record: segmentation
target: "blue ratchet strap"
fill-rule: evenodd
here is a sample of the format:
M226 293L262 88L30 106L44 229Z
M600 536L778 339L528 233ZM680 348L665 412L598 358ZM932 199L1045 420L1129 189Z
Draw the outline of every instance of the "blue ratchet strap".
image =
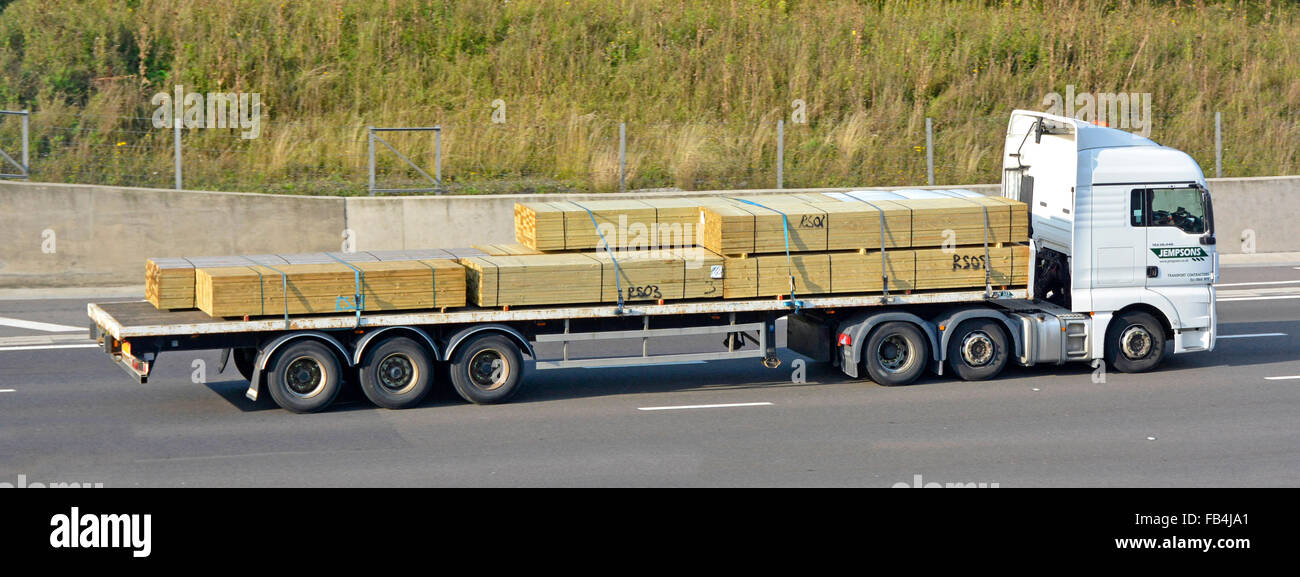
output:
M618 291L617 306L616 314L620 315L624 314L624 300L621 288L621 269L611 249L607 240L601 231L592 211L577 202L569 201L573 204L586 211L597 233L600 237L604 248L614 265L615 271L616 287Z
M353 308L356 313L356 326L360 328L361 320L361 312L364 307L362 288L364 284L364 271L330 253L325 253L330 257L352 269L354 273L354 295ZM336 300L336 310L348 310L341 304Z
M870 202L863 199L850 196L853 198L870 206L878 211L880 223L880 246L882 269L882 288L883 298L888 299L889 295L888 282L888 261L886 253L886 221L884 211L879 207Z
M246 257L241 257L255 265L252 267L247 267L259 276L259 303L261 311L259 316L265 316L265 293L263 283L263 274L255 267L259 265L254 261Z
M290 322L288 308L288 304L289 296L287 286L287 276L284 272L279 270L274 267L267 265L256 265L259 266L264 266L280 274L282 282L282 300L284 304L284 314L285 328L287 331L290 327ZM259 281L262 279L261 273L255 270L259 275ZM263 303L263 313L265 313L264 306L264 300ZM255 262L250 260L250 262Z
M986 287L985 298L992 298L991 281L991 260L989 248L989 241L990 223L987 205L971 199L970 197L966 197L954 194L947 191L937 191L953 198L959 198L979 205L983 209L984 227L984 264Z
M795 291L795 278L793 274L793 265L790 253L790 239L788 221L787 215L783 212L763 205L758 203L738 198L727 197L731 200L737 201L755 206L778 213L782 216L784 238L785 242L785 251L787 258L787 271L789 279L789 297L786 301L786 306L791 307L797 312L804 304L796 298Z

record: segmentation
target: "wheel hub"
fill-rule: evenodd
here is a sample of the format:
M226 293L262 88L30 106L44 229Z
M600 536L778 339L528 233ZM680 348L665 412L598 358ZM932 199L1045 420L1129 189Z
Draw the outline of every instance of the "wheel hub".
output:
M504 384L509 377L509 370L500 353L492 350L483 350L474 355L469 364L469 374L471 382L477 387L484 390L493 390Z
M378 373L380 385L393 392L400 392L410 388L415 383L417 376L417 370L409 357L401 354L393 354L384 358L379 364Z
M325 387L325 378L323 370L319 362L312 358L303 356L291 361L285 373L285 385L290 393L300 398L309 398L318 394Z
M1134 325L1125 329L1122 333L1120 338L1121 350L1122 354L1127 358L1131 360L1140 360L1146 358L1152 353L1154 340L1151 334L1143 327L1139 325Z
M897 335L893 335L882 340L877 352L880 366L885 370L891 373L896 373L904 369L908 364L911 356L909 347L905 339Z
M974 367L980 367L985 366L992 362L994 357L995 346L990 336L982 331L973 331L962 340L961 351L962 360L968 365Z

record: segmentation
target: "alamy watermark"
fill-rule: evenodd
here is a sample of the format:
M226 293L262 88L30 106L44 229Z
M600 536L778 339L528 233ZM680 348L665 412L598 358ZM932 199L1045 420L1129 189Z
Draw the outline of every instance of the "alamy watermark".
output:
M1104 92L1098 93L1086 92L1076 93L1074 85L1067 85L1064 97L1060 93L1050 92L1043 98L1042 105L1048 107L1046 112L1053 115L1069 117L1106 126L1132 131L1144 137L1149 137L1151 130L1151 115L1152 97L1151 93L1121 93Z
M175 120L179 119L186 129L209 128L235 128L242 129L240 136L245 139L257 139L261 132L261 102L259 93L209 93L185 92L183 85L175 85L173 93L159 92L152 97L151 104L157 107L152 116L153 127L163 129L174 128Z

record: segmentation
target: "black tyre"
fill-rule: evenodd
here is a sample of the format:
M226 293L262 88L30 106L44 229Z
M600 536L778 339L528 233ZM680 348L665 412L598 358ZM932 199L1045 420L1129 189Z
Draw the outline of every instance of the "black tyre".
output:
M1108 364L1117 371L1128 373L1146 372L1155 368L1163 358L1167 336L1161 323L1149 313L1134 311L1119 314L1112 319L1107 331L1105 345L1105 354Z
M998 321L990 319L973 319L960 323L951 336L947 348L947 363L956 375L966 381L986 380L997 376L1005 367L1009 358L1009 342L1005 332Z
M458 394L467 401L478 404L494 404L506 401L516 392L523 379L524 363L522 354L514 341L498 334L481 334L468 340L457 348L449 367L451 381Z
M339 360L326 345L317 341L303 340L289 344L275 353L268 366L270 370L267 386L275 403L285 410L297 413L308 413L323 410L331 404L341 389L341 372Z
M255 362L257 355L257 349L249 347L247 348L236 348L232 350L232 361L239 374L247 381L251 381Z
M920 329L910 323L894 321L882 324L873 330L862 353L862 361L871 380L884 386L897 386L910 384L918 379L924 370L929 360L928 348L925 336Z
M414 340L404 337L392 337L369 348L359 368L359 378L362 391L369 400L378 406L389 409L402 409L414 406L422 400L430 390L434 381L433 362L427 349Z

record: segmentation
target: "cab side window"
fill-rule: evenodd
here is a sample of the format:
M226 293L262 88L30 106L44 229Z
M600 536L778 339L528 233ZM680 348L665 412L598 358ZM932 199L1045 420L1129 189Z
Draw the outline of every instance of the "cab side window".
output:
M1161 188L1157 189L1134 189L1131 194L1131 226L1146 226L1150 227L1165 226L1175 227L1189 234L1203 234L1207 231L1205 209L1200 191L1195 188Z

